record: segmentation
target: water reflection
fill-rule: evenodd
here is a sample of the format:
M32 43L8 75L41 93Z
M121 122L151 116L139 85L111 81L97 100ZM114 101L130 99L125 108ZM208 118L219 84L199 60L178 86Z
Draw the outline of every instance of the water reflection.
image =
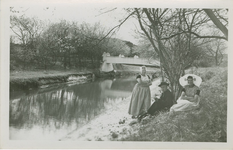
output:
M21 97L17 99L11 99L10 104L10 139L54 139L58 139L69 132L86 124L86 123L102 113L107 109L109 109L118 102L122 100L122 98L130 95L134 85L135 85L135 79L131 78L126 79L120 79L110 80L96 81L80 85L75 85L63 87L59 89L51 90L47 92L43 91L44 92L38 91L36 95L30 93L26 96L23 92ZM15 97L13 93L11 93L11 97Z

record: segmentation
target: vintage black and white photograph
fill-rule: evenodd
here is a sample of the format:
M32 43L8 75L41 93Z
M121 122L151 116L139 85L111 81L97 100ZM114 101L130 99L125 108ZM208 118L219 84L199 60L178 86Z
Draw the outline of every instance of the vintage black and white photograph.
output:
M85 8L81 5L69 3L65 4L46 4L42 5L10 5L9 10L9 75L9 100L4 99L9 105L9 140L16 141L79 141L162 142L192 142L227 143L228 139L227 123L228 111L228 53L229 7L216 8L164 7L120 7L112 5L91 5Z

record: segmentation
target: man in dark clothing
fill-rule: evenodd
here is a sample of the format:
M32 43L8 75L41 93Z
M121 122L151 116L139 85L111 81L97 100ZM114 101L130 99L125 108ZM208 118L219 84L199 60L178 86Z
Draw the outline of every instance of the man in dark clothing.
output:
M147 112L147 113L142 114L139 118L139 120L148 115L148 114L153 115L160 111L165 110L169 110L170 108L173 104L173 99L174 99L173 95L170 91L169 89L168 91L168 86L169 84L165 82L161 82L159 86L161 89L162 90L162 94L158 100L158 98L154 99L156 100L150 107Z

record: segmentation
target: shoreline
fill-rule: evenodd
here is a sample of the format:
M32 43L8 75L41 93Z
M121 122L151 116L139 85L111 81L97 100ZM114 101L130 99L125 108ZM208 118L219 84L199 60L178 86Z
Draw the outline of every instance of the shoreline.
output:
M71 83L69 82L83 83L95 80L95 78L112 78L125 76L136 75L139 73L138 71L129 69L127 67L127 69L111 71L112 72L103 72L91 70L78 71L74 70L66 71L52 71L52 70L47 72L45 71L30 71L14 72L10 74L10 82L9 80L10 88L10 92L14 92L25 91L27 92L32 90L50 87L59 85L60 84ZM156 70L152 71L147 72L152 76L158 71Z
M131 119L131 117L128 113L128 108L131 96L128 97L124 99L118 99L117 105L114 106L108 109L95 118L85 125L83 127L76 129L60 138L59 141L68 141L72 140L87 141L114 141L119 140L132 132L131 129L130 122L134 121L136 119ZM160 78L156 79L155 79L150 87L151 93L151 95L160 94L159 91L158 85L160 81ZM126 122L122 123L119 122L123 120Z
M228 68L202 68L197 70L196 74L202 77L203 81L201 88L202 91L207 91L202 94L201 108L190 112L181 113L175 116L172 120L168 118L168 113L160 113L156 118L143 120L141 123L138 123L128 115L128 109L130 97L122 99L120 98L116 100L116 105L112 106L91 120L81 127L77 128L70 132L67 132L61 136L58 136L56 140L63 141L184 141L183 137L179 133L181 132L178 127L180 126L190 132L182 132L182 134L186 137L185 141L222 141L226 141L226 124L227 80L228 76L227 72ZM159 91L156 82L159 83L159 77L152 82L154 83L150 87L152 96L159 93ZM214 106L218 106L223 112L219 113L219 111L211 108ZM199 137L199 130L202 126L201 132L203 132L203 136ZM218 124L223 124L220 126L213 126L216 120ZM124 123L120 122L125 119ZM190 69L185 73L189 73ZM209 116L208 120L205 119ZM135 124L132 124L133 120ZM221 138L219 134L219 133L221 133Z
M27 91L41 88L45 88L53 86L55 86L58 84L73 82L86 82L92 79L93 72L82 72L80 73L74 73L70 74L70 73L62 75L46 76L40 77L22 78L13 78L15 79L10 78L10 92Z

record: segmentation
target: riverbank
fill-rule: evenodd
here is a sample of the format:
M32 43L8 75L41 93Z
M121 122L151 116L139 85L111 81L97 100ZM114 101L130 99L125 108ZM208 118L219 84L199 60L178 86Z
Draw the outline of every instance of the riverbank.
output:
M169 112L164 112L159 114L154 118L145 118L139 124L128 115L128 109L130 97L123 99L119 99L118 104L93 120L81 128L75 130L60 138L61 141L71 141L69 140L78 141L163 141L170 142L168 141L187 142L227 142L227 77L227 68L200 68L194 73L202 77L203 81L201 87L201 97L200 108L196 110L188 112L182 112L172 117L169 116ZM156 80L151 87L152 95L159 94L158 83L161 81ZM190 73L189 69L186 73Z
M132 119L130 115L128 115L128 108L130 100L130 97L123 99L119 99L117 100L117 104L107 110L84 126L75 130L60 138L61 141L73 140L84 141L116 141L126 137L128 135L133 132L134 132L129 124L135 121L135 119ZM150 86L152 96L153 95L159 95L160 93L158 86L159 82L160 84L160 79L155 79L153 82L152 86Z
M139 67L137 66L123 65L115 65L114 67L115 71L110 72L106 73L100 72L99 70L89 69L85 69L79 70L81 69L69 70L45 70L23 71L11 71L10 74L10 90L11 92L18 91L26 91L39 88L43 88L56 85L57 84L65 83L70 82L81 82L79 83L87 82L96 78L111 78L125 76L133 75L137 75L139 72ZM156 71L157 72L159 72L158 69L150 68L148 68L148 74L153 75L155 76ZM157 76L156 77L160 75L156 75Z
M128 135L124 138L120 139L122 141L163 141L170 142L168 141L185 142L227 142L227 82L228 84L227 75L227 68L217 67L219 68L202 68L198 69L196 73L202 77L203 81L200 87L201 91L201 95L200 108L196 110L185 112L181 112L175 115L176 116L169 117L169 112L165 113L161 113L154 118L145 118L144 122L138 125L132 126L131 130L136 131Z
M57 71L58 70L50 70L46 71L40 70L38 71L18 71L10 72L10 91L13 92L13 91L28 90L39 88L41 87L42 88L47 87L51 85L68 82L71 81L79 81L81 82L92 79L92 70L67 70L69 71L63 70L65 71L61 70Z

